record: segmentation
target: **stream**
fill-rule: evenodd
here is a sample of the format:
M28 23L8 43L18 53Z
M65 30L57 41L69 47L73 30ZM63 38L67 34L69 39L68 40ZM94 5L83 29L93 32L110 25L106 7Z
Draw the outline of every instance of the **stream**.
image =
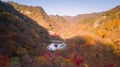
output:
M64 49L65 48L67 44L63 41L55 40L54 40L49 44L51 45L48 45L47 49L49 50L56 51L54 50Z

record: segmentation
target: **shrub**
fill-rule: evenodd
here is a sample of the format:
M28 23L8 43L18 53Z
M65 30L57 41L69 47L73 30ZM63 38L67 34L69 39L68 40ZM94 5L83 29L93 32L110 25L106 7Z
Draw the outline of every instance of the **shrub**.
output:
M3 66L8 67L9 63L9 58L7 56L1 55L0 56L0 66Z
M14 63L20 62L19 61L19 57L13 57L9 60Z

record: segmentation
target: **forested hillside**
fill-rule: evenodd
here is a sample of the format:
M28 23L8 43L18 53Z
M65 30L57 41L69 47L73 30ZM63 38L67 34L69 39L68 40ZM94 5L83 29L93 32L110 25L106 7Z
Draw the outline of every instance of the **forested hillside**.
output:
M37 22L24 15L16 10L11 5L7 3L4 3L0 1L0 66L2 67L6 67L4 66L9 67L11 65L11 67L21 66L22 67L25 65L21 63L28 63L30 59L31 60L32 60L32 56L36 56L40 54L36 50L38 46L40 46L42 47L38 49L45 48L42 46L47 46L48 42L49 44L50 38L49 34L47 30L48 29L46 29L38 24L37 23ZM9 64L10 62L10 65ZM16 64L18 65L15 65Z
M51 15L47 15L47 14L42 7L36 6L29 6L20 4L13 2L1 2L0 0L0 67L120 67L120 35L119 37L120 31L120 6L118 6L107 11L101 12L99 13L83 14L75 16L67 16ZM48 49L48 46L52 44L52 48L57 48L56 50L52 50ZM56 47L65 47L60 49Z

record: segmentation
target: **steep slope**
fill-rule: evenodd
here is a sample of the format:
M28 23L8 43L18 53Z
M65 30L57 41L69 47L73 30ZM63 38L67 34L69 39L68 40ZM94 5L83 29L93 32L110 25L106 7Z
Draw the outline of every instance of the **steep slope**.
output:
M62 16L56 15L50 15L50 18L56 22L56 26L59 26L59 30L58 28L60 34L64 32L70 27L70 23L67 22Z
M31 60L32 60L31 56L44 55L44 52L40 54L35 51L38 46L42 46L38 49L42 49L40 50L41 51L37 50L38 52L42 51L46 51L44 50L42 50L43 46L47 46L47 44L48 44L50 40L49 38L49 34L47 30L48 29L46 29L35 22L35 21L24 15L15 10L10 4L6 3L4 3L0 1L0 66L3 67L5 66L8 67L7 65L9 65L9 61L10 61L11 65L12 65L14 66L10 66L13 67L15 66L13 65L15 64L19 64L16 66L20 67L21 64L21 67L24 67L25 63L27 64ZM9 58L9 59L8 61L7 59ZM4 59L1 59L2 58Z
M63 25L67 25L68 24L66 20L62 17L58 15L50 15L51 20L52 19L59 24L63 26Z
M68 21L71 26L63 33L62 34L63 37L66 38L70 38L76 36L86 36L90 34L93 34L92 30L93 30L92 26L96 20L100 17L101 17L101 15L105 13L102 12L101 13L97 13L87 14L80 15L72 17L64 16L65 19L68 20ZM70 22L69 20L70 18Z
M98 20L104 13L105 12L101 12L99 13L95 13L87 14L83 14L71 17L69 16L63 16L63 18L67 20L69 22L70 26L63 34L62 32L62 36L65 38L70 38L76 36L85 36L93 34L94 36L93 27L94 22Z
M110 10L105 12L102 16L100 16L97 18L95 20L92 24L88 24L89 23L91 23L92 22L90 20L86 25L86 23L84 23L84 22L80 24L80 23L71 29L71 31L69 30L71 32L72 31L71 35L68 36L74 35L73 36L67 39L66 39L69 44L69 49L66 51L71 51L67 53L69 54L69 55L73 53L77 54L76 55L75 57L79 57L80 57L81 65L79 66L84 67L90 67L88 66L93 67L119 67L120 65L119 66L120 60L120 35L119 37L120 31L120 16L119 18L120 11L120 7L118 6ZM98 23L96 27L94 27L94 23L95 24ZM77 62L77 59L80 60L77 58L76 61ZM78 33L77 34L77 35L74 34ZM72 29L75 28L74 30ZM86 33L87 31L87 35ZM83 59L84 61L82 61ZM83 64L81 63L83 62ZM77 63L75 64L77 65Z
M73 23L78 23L84 20L89 18L93 18L98 17L104 13L105 12L100 12L102 13L94 13L86 14L82 14L75 16L69 17L71 16L63 16L65 20L66 19L68 22Z
M101 21L100 19L99 24L97 28L97 29L101 29L101 36L106 37L110 38L109 37L110 35L111 39L113 37L117 37L112 35L112 34L116 34L114 33L119 34L119 28L120 14L120 6L118 6L108 11L103 15ZM99 33L100 35L100 31L98 31Z
M45 26L50 23L45 21L48 20L42 17L41 20L37 21L38 19L35 18L37 13L31 17L31 15L26 15L30 13L29 12L25 13L26 12L20 12L15 8L11 5L7 3L2 3L0 0L0 66L3 67L9 67L8 64L11 67L77 67L120 67L120 41L119 37L120 39L119 33L120 35L120 29L119 6L115 8L111 9L110 11L106 11L104 15L91 16L87 18L85 18L79 22L73 23L76 26L72 26L72 24L70 24L71 26L66 29L62 35L63 39L65 36L65 40L68 45L67 46L64 50L60 50L52 51L46 50L46 46L51 40L48 31L52 29L46 26L45 27L47 28L44 28L44 23L42 27L38 22L42 23L45 22ZM61 30L63 31L62 27L66 28L68 24L62 17L58 16L50 16L50 21L53 20L56 22L50 25L54 30L56 27L56 31ZM94 24L98 22L95 22L97 21L100 23L95 27L94 28ZM110 18L115 14L116 17L114 19ZM37 17L41 18L39 17L44 14L44 12L39 14L42 14ZM115 13L112 14L111 16L111 11ZM109 16L106 16L106 13L108 13ZM94 18L95 16L95 20L93 18L91 21L91 17ZM32 10L36 9L35 6ZM38 14L41 10L41 8L39 12L38 10ZM114 9L117 10L114 12ZM22 11L22 10L23 9L19 10Z
M116 20L114 19L119 19L120 17L120 6L118 6L114 8L107 11L103 14L104 15L98 18L99 22L99 24L106 24L110 22L111 21Z
M120 35L119 37L120 31L120 6L118 6L108 11L104 14L104 19L101 19L100 23L95 30L96 30L97 35L101 37L103 40L104 43L105 41L108 45L112 45L110 46L114 49L114 53L118 55L120 55Z
M55 21L51 19L41 7L37 6L29 6L23 5L13 2L9 1L11 2L7 2L12 5L13 5L15 9L21 13L22 13L30 18L34 20L40 25L44 27L49 30L54 30L59 29L59 26L55 26L57 25Z
M111 20L115 19L120 18L120 5L118 6L117 6L114 8L106 12L105 16L107 16L107 19L110 20L111 18Z
M69 27L69 25L65 19L59 16L51 16L53 15L49 16L48 16L44 10L40 7L39 6L33 7L35 6L29 6L18 4L14 2L7 2L14 6L15 9L20 12L32 19L34 20L40 25L44 27L48 30L58 34L62 34L61 33L65 31L63 30L67 30L65 29Z
M63 34L64 37L68 37L68 38L76 36L80 36L93 35L96 37L97 37L96 31L97 32L103 36L107 37L108 35L108 33L107 34L104 33L106 29L106 33L107 32L109 32L107 30L109 28L106 28L111 26L114 27L116 26L116 28L117 26L116 31L120 29L117 27L119 25L118 21L119 22L120 11L119 6L116 7L108 11L99 13L88 14L84 15L80 15L72 18L73 17L67 17L69 16L63 17L67 20L70 19L70 22L72 20L71 24L72 22L72 27L70 28L64 33ZM97 26L97 29L99 28L103 29L103 31L99 30L97 30L96 29ZM115 30L116 29L112 30L115 31ZM79 23L78 21L79 18ZM112 36L114 37L113 34ZM102 34L106 34L104 35ZM75 20L77 21L74 21ZM110 34L109 35L110 37Z

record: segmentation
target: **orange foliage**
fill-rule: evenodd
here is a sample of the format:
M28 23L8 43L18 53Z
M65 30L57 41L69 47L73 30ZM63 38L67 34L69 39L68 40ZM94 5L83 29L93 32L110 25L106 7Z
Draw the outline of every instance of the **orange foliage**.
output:
M48 56L47 55L43 55L45 56L40 56L35 58L40 61L45 62L48 60Z
M97 43L93 40L90 40L86 43L90 45L95 45Z
M93 36L91 35L89 35L85 38L87 38L87 44L91 45L95 45L97 43L93 40Z

